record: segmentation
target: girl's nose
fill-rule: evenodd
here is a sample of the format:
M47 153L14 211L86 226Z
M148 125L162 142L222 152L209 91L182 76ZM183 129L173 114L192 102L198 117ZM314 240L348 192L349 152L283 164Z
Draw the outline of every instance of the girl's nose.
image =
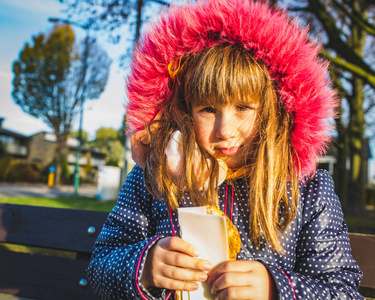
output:
M235 133L235 125L236 127L235 121L233 117L227 115L223 115L218 118L216 124L215 123L216 131L216 136L217 138L225 140L234 137Z

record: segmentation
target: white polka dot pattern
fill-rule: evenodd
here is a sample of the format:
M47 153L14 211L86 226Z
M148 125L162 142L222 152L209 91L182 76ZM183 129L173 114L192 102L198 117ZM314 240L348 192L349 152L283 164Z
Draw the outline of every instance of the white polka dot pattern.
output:
M236 259L243 260L258 260L266 266L275 280L279 293L279 299L364 299L357 291L363 274L350 254L351 249L346 225L344 221L340 203L333 191L333 181L326 171L318 170L315 177L300 184L300 199L297 214L285 233L281 238L284 254L272 252L264 242L258 247L253 246L248 236L249 226L249 207L247 201L247 185L245 179L238 179L228 188L233 190L233 202L227 203L232 198L225 183L219 187L219 199L221 211L230 211L234 222L240 232L242 248ZM118 202L110 214L97 240L90 264L87 271L90 282L100 299L168 299L170 292L162 289L154 289L150 292L145 289L140 282L144 263L148 251L157 240L165 236L172 235L171 219L164 203L152 197L144 186L142 169L136 166L129 175L119 195ZM177 212L173 212L172 219L177 235L179 231ZM192 205L187 195L180 206Z

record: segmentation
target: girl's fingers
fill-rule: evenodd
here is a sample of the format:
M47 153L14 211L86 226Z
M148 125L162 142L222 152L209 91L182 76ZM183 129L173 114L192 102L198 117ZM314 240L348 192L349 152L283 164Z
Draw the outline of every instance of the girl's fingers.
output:
M196 248L188 243L177 237L168 237L159 240L150 250L147 256L143 274L141 281L144 286L152 286L161 287L174 290L194 290L197 285L193 283L198 281L202 282L207 280L207 273L205 273L211 269L210 263L206 260L198 259L197 256Z
M210 275L207 281L211 286L211 293L217 296L215 299L274 299L277 290L272 276L267 269L262 263L255 261L231 261L221 265L215 270Z
M227 289L231 289L231 287L235 287L237 288L242 287L246 287L246 290L247 289L252 286L252 281L254 276L252 273L244 272L245 273L239 272L235 272L237 273L227 273L223 274L218 278L214 281L211 287L211 293L213 294L217 294L221 291Z
M159 245L166 250L171 251L175 251L179 252L184 253L193 257L195 257L199 256L199 250L194 247L194 246L190 244L178 237L169 237L161 239L158 243Z
M213 284L222 274L239 272L240 273L244 273L251 272L259 268L266 268L260 262L254 261L229 261L220 265L212 271L209 277L208 282L209 284Z
M167 278L183 281L198 281L202 282L207 280L207 274L204 272L200 272L183 268L181 268L173 266L164 266L164 267L160 269L160 275Z
M220 292L215 295L215 300L219 300L223 299L227 300L236 299L244 299L248 300L251 299L255 299L252 294L250 290L246 287L231 287Z
M174 266L196 270L204 271L208 271L211 269L211 265L209 261L201 259L195 257L199 255L199 251L192 245L181 239L177 237L170 237L162 239L157 243L160 247L167 251L165 254L164 263Z
M155 280L155 287L169 289L169 290L186 291L193 291L198 289L198 285L196 282L192 282L182 281L160 276L159 278Z
M167 253L164 259L164 263L168 265L194 270L204 271L208 271L211 269L211 265L209 261L196 258L177 252L170 252L168 253Z

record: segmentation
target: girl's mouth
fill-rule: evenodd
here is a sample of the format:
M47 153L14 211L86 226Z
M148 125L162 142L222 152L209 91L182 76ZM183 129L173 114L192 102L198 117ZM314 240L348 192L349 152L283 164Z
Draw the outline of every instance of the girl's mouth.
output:
M217 150L221 152L224 155L228 156L232 156L236 154L237 154L238 150L241 148L239 147L233 147L229 148L217 148Z

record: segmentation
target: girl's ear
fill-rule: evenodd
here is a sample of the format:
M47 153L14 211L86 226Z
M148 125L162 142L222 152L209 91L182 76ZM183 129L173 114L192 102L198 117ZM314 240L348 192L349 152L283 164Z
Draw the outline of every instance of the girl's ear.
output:
M136 164L140 166L143 170L144 168L145 170L146 162L150 149L149 144L150 142L148 133L147 129L143 129L143 130L137 132L131 136L131 146L132 158Z
M163 113L162 109L156 116L150 125L148 129L146 128L142 130L137 132L131 136L131 146L132 158L136 164L140 166L143 170L145 168L148 155L150 151L150 142L149 129L153 134L157 130L160 125L159 122L153 122L160 120Z

